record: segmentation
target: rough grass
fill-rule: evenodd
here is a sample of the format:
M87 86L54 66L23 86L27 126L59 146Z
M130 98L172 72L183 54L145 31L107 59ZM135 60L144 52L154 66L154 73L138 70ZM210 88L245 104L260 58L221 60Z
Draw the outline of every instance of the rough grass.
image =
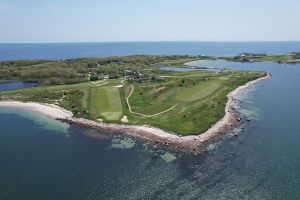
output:
M139 86L140 85L135 85L135 89L133 93L129 99L129 101L133 111L136 112L147 115L151 115L159 113L164 111L175 105L175 98L174 98L176 94L175 88L171 87L168 85L158 85L147 84L149 85L145 85Z

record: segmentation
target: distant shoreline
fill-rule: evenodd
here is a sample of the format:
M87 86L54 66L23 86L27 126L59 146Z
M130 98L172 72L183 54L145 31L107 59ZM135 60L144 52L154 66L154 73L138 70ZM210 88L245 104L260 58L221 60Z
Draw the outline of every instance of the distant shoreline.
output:
M74 42L32 43L11 43L7 42L0 43L0 52L7 52L4 54L0 54L0 61L23 60L57 60L92 57L105 57L118 56L141 55L147 54L156 55L198 55L200 54L208 56L233 56L241 53L244 49L248 49L254 53L259 53L266 52L270 54L287 54L287 53L299 51L299 45L300 41L147 41L123 41L125 42L118 41L112 42ZM191 45L193 45L194 50L191 49ZM253 45L255 45L255 49L253 49ZM154 45L157 48L153 48Z
M146 140L165 145L167 147L197 154L201 154L205 150L206 146L218 136L223 134L234 127L239 122L235 108L235 98L242 91L263 80L270 78L272 74L268 74L265 76L249 82L244 85L238 87L227 95L228 99L226 104L224 117L221 119L209 129L205 132L199 135L185 136L181 137L173 133L162 130L158 128L144 125L129 125L109 124L81 118L75 118L71 112L55 105L38 103L31 102L27 103L15 101L0 101L0 108L15 108L38 113L51 118L86 128L93 128L101 131L105 131L111 133L127 134L128 135Z

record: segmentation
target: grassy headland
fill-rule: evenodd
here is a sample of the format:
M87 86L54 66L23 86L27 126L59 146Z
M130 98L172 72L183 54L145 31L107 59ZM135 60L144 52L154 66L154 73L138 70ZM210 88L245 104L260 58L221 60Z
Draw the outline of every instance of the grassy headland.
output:
M131 56L127 57L95 58L76 59L60 61L13 61L0 63L0 80L11 80L34 81L39 83L40 87L0 92L0 100L7 100L30 101L56 104L73 112L75 116L112 123L122 123L142 125L146 124L182 135L200 134L208 129L215 123L224 116L224 109L227 99L227 93L252 80L265 76L266 72L254 72L230 70L222 70L218 72L200 71L183 72L161 71L160 67L186 67L184 63L199 59L199 57L181 56ZM127 120L122 120L125 115Z

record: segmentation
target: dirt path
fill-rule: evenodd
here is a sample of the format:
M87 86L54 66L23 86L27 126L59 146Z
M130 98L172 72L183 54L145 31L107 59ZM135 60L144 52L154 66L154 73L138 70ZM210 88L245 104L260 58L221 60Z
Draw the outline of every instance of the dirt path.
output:
M160 115L169 111L173 109L174 107L175 109L175 105L168 109L164 111L151 115L147 115L140 113L139 113L132 111L132 109L129 102L129 99L132 94L134 90L134 86L132 85L131 84L132 89L130 93L126 99L127 104L130 112L131 113L142 116L147 117L151 117Z

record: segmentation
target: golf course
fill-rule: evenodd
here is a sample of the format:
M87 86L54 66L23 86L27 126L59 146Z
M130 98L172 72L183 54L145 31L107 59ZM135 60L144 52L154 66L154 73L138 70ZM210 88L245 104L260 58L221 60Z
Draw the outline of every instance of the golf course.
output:
M224 110L227 99L227 94L245 83L265 76L266 72L254 72L230 70L225 69L217 71L210 71L198 69L189 71L184 63L199 59L195 57L169 57L137 56L135 57L108 58L98 59L93 58L82 60L78 59L59 62L49 61L31 62L27 61L23 67L20 63L15 64L19 70L33 71L37 68L50 65L56 68L69 71L80 68L81 74L76 70L77 83L67 80L56 80L53 84L47 81L47 77L31 80L41 83L36 87L5 91L0 92L0 100L13 100L27 102L36 102L54 104L73 112L74 116L102 122L120 124L149 125L181 135L202 134L226 114ZM159 68L166 66L184 70L164 71ZM18 81L27 81L22 78ZM12 78L7 74L7 79ZM97 61L95 65L90 64ZM110 71L106 69L114 69Z

